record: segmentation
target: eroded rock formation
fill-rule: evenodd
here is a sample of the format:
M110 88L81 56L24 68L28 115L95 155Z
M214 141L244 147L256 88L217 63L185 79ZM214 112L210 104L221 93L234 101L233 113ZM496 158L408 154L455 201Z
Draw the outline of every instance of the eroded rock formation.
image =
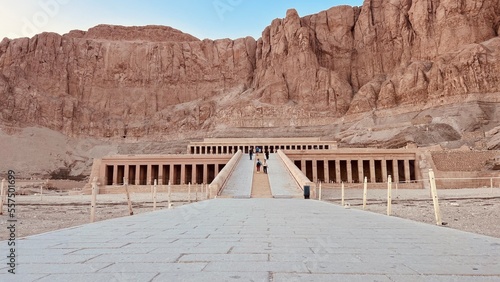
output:
M409 113L473 96L476 101L488 96L488 102L500 102L500 0L366 0L362 7L339 6L301 19L294 9L288 11L285 18L274 20L257 40L250 37L233 40L201 40L172 28L159 26L127 27L101 25L86 31L73 31L67 34L42 33L31 38L3 39L0 46L0 122L13 127L42 126L72 136L156 138L167 135L173 138L192 136L195 131L202 135L237 127L269 128L312 125L327 126L360 115L369 116L367 126L374 127L381 123L371 116L372 112L410 107ZM463 127L452 121L450 125L458 134L479 129L468 124ZM491 121L499 117L496 111L488 111ZM492 127L479 120L477 126ZM331 131L333 135L345 129L338 128ZM401 132L415 132L404 127Z

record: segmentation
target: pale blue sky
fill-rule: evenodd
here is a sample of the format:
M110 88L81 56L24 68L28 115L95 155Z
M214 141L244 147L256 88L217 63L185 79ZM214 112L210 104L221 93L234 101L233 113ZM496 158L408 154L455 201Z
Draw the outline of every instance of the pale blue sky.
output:
M300 16L312 14L339 5L362 6L362 0L196 0L151 0L147 1L127 0L0 0L0 40L5 37L13 38L30 36L45 31L55 32L62 34L74 29L86 30L98 24L112 24L129 26L140 25L164 25L173 27L202 39L237 38L247 36L252 36L257 39L265 27L269 25L273 19L285 17L287 8L296 8Z

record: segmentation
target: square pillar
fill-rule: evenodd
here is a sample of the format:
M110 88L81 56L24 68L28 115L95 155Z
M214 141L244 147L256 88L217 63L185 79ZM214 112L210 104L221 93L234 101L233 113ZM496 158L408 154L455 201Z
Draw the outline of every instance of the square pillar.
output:
M384 179L388 179L387 170L387 160L386 162L385 157L382 161L382 178Z
M393 174L395 175L392 175L392 180L393 182L398 183L399 181L399 173L398 160L396 159L394 159L392 163L393 163Z
M136 183L130 183L130 182L129 180L129 185L139 185L140 183L140 165L135 165L135 180L134 182Z
M113 165L113 176L112 180L113 179L112 183L113 185L117 185L118 183L118 165L114 164L116 165Z
M406 183L410 183L411 179L410 170L409 159L405 159L404 161L405 177Z
M196 163L192 164L192 171L191 184L195 184L196 183L197 167Z
M180 175L181 179L180 184L183 185L181 184L185 184L185 173L186 171L185 164L181 164L181 177Z
M364 160L360 159L358 161L358 178L361 184L362 183L364 182L364 176L363 165L363 161Z
M163 183L163 165L160 164L158 168L159 172L158 170L158 180L157 184L160 185L164 184Z
M125 177L128 181L129 175L129 165L125 165L124 174L124 179ZM120 181L123 181L125 183L123 179Z
M316 183L318 178L317 175L318 177L317 168L317 161L318 160L314 159L312 161L313 178L313 180L312 181Z
M306 175L306 160L301 160L301 169L304 175Z
M340 164L340 160L338 159L335 160L336 174L336 178L339 184L340 183L342 182L341 177Z
M346 161L347 169L347 173L348 183L352 183L353 182L352 171L352 161L351 159L347 159Z
M329 167L328 160L326 159L323 160L324 164L324 181L325 183L329 183L330 182L329 175Z
M376 176L375 165L375 161L374 159L370 159L369 161L370 165L370 182L372 183L376 183Z
M147 175L146 179L147 179L146 185L151 185L152 183L153 176L152 173L152 166L153 165L149 164L147 166L147 171L146 175Z
M173 163L169 165L169 180L172 185L174 184L174 165ZM166 184L168 184L167 182Z
M205 183L206 185L208 178L208 166L205 162L205 164L203 164L203 183Z

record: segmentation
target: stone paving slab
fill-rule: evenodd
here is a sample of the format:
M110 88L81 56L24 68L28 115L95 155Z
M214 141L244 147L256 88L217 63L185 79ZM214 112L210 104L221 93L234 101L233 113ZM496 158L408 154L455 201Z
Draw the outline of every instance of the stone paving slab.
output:
M229 281L500 281L500 239L353 209L313 200L293 199L223 199L219 198L165 210L114 219L18 239L16 275L8 274L4 258L0 271L0 281ZM0 248L2 258L7 256L7 241L1 241Z

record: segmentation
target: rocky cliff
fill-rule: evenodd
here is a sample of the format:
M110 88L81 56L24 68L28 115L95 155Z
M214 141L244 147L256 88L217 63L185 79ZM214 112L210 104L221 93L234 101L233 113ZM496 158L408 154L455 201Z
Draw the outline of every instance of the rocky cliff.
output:
M213 136L278 135L282 136L319 135L337 139L347 146L363 145L396 146L412 141L424 145L443 142L458 142L472 146L481 143L480 135L490 138L482 143L491 148L498 148L498 136L500 89L500 0L366 0L362 7L340 6L301 18L294 9L288 11L285 18L274 20L262 33L262 37L256 40L250 37L233 40L201 40L172 28L159 26L127 27L101 25L86 31L73 31L67 34L42 33L31 38L4 39L0 44L0 124L10 128L35 126L48 128L73 138L124 139L138 141ZM479 132L473 139L467 132Z

